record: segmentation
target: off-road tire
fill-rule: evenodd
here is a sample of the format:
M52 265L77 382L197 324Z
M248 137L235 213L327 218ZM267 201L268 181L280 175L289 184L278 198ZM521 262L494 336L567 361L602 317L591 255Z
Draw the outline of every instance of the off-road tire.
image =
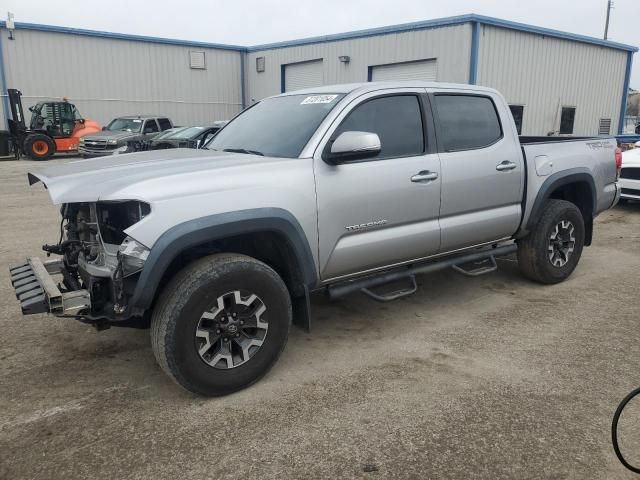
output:
M52 138L46 135L37 133L29 134L24 142L23 147L24 152L33 160L47 160L53 156L56 151L56 145Z
M553 284L561 282L568 278L574 270L579 260L584 246L585 234L584 220L581 212L575 204L562 200L552 199L547 202L541 217L531 232L524 238L518 241L518 249L517 256L520 270L525 277L544 284ZM559 266L554 266L549 259L549 240L556 226L563 221L570 221L574 228L575 246L566 264Z
M286 345L292 318L291 302L288 290L279 275L269 266L253 258L244 255L223 253L208 256L194 262L175 275L162 292L152 314L151 327L151 341L154 354L161 368L180 386L198 395L215 396L225 395L249 386L264 376L275 363ZM266 308L265 315L268 327L264 342L257 352L244 363L229 369L217 369L206 363L197 351L194 335L201 316L219 296L240 289L255 293L262 301Z

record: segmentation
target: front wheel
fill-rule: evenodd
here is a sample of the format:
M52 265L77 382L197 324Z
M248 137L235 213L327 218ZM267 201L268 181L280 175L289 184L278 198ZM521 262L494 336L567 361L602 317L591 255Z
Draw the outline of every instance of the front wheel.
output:
M27 135L23 145L25 153L33 160L47 160L52 157L56 150L56 145L52 138L46 135L38 133Z
M575 204L563 200L551 199L547 203L540 219L528 236L518 242L518 251L517 256L520 269L524 276L541 283L548 284L559 283L569 277L576 267L579 260L584 246L585 234L584 220L581 212Z
M216 254L198 260L178 273L161 294L152 316L151 337L154 354L162 369L183 388L200 395L213 396L228 394L246 387L261 378L275 363L286 345L292 316L288 290L279 275L266 264L247 256L235 254Z

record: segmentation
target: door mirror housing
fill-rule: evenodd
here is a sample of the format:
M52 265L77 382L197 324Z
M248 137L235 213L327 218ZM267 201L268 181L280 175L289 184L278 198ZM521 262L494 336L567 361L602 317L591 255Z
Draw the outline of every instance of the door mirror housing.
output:
M151 127L146 127L143 132L144 134L148 134L153 133L153 128Z
M342 133L332 142L330 142L330 150L323 155L324 160L331 164L337 164L369 158L377 156L381 150L381 142L379 137L376 133L356 131L348 131Z

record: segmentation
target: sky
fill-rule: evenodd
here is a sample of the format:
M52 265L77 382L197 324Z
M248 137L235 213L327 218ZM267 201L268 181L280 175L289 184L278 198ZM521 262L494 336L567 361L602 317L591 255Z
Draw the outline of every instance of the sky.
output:
M464 14L473 13L600 38L603 37L607 0L536 0L532 2L499 0L325 0L321 2L305 0L274 0L270 1L248 0L182 0L178 2L174 0L66 0L48 1L26 0L2 0L2 8L15 14L15 21L45 24L105 31L239 45L253 45L349 31ZM640 47L640 0L615 0L609 27L609 40ZM635 54L630 87L640 90L640 52Z

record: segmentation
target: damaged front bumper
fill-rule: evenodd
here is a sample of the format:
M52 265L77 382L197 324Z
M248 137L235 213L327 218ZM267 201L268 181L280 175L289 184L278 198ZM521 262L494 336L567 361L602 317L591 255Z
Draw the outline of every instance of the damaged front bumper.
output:
M43 262L38 257L31 257L23 264L10 268L10 278L24 315L43 313L49 313L62 317L77 317L91 310L91 299L89 291L83 289L65 292L61 292L52 275L60 275L63 267L61 259Z

